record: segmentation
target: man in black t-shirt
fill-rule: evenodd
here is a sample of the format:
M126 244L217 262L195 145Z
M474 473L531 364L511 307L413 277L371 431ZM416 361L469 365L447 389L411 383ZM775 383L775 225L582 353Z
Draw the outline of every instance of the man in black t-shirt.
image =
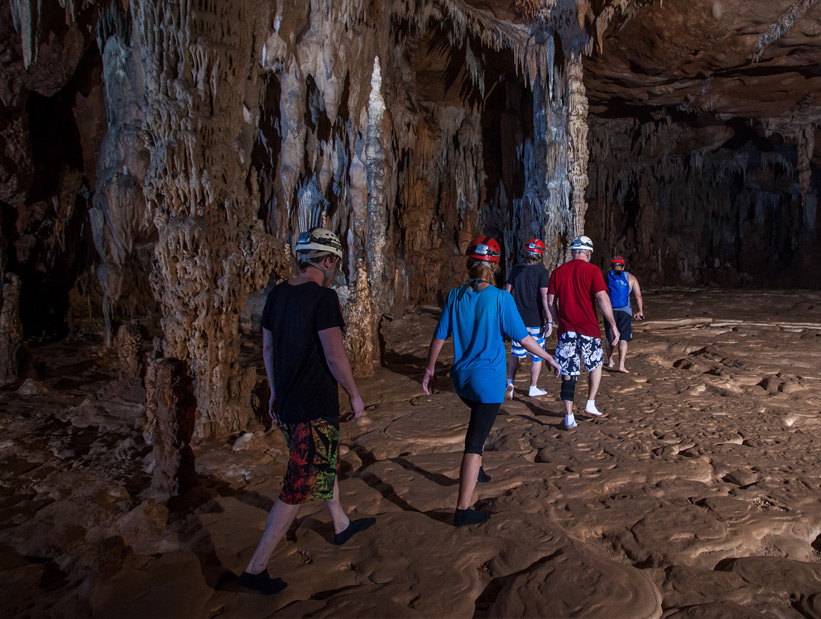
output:
M517 307L528 332L543 349L545 340L552 333L552 322L547 307L547 295L549 280L549 273L542 263L545 247L544 242L533 237L525 247L525 257L523 263L518 264L512 269L505 288L508 292L512 291ZM512 342L511 353L508 364L506 397L513 398L514 379L521 360L528 354L519 342ZM546 391L536 386L542 367L541 359L531 354L531 382L528 395L534 397L545 395Z
M269 577L267 564L276 546L288 530L301 504L313 499L324 500L333 521L336 545L344 544L352 535L374 524L373 517L350 521L340 503L337 476L339 469L339 419L338 384L342 385L349 396L355 419L361 418L364 408L344 348L342 333L344 323L336 293L329 288L343 255L340 241L336 235L321 227L300 234L296 248L300 275L276 286L268 295L262 317L264 362L271 390L268 413L282 429L289 447L289 459L281 494L271 510L261 539L238 583L241 589L272 595L286 588L283 579Z

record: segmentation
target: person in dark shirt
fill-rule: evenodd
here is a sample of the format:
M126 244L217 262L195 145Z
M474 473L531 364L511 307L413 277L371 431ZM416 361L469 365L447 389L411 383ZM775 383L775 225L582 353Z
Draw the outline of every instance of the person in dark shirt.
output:
M601 270L589 263L594 247L588 236L579 236L573 240L570 247L572 259L554 270L550 277L548 296L548 308L557 326L558 340L556 351L556 360L561 367L562 380L561 395L565 409L564 429L571 430L577 427L573 411L573 403L577 378L580 373L582 361L588 374L589 396L584 410L587 414L598 416L602 414L595 405L595 399L601 380L603 357L600 329L594 303L598 303L606 321L612 328L611 347L619 340L619 334Z
M508 278L505 290L513 293L517 308L528 330L528 334L534 338L539 346L544 347L545 339L552 334L552 323L547 305L547 297L549 281L549 273L542 263L545 249L544 241L534 238L526 244L524 261L513 268ZM518 341L512 341L511 352L508 362L506 396L512 399L514 388L514 380L521 361L528 354ZM548 392L536 386L542 367L541 358L531 354L531 380L528 395L532 397L543 396Z
M355 418L360 418L365 410L344 349L342 331L344 324L336 292L329 288L343 255L338 236L323 228L314 228L299 235L296 251L300 275L278 285L268 295L262 317L264 362L270 387L269 415L282 429L289 447L289 460L281 493L271 510L261 539L239 582L240 589L271 595L281 591L287 585L282 579L269 577L267 564L276 546L288 530L302 503L316 499L324 500L333 521L336 546L345 543L352 535L369 527L375 519L367 518L350 521L340 502L337 476L339 469L339 420L338 383L347 391Z

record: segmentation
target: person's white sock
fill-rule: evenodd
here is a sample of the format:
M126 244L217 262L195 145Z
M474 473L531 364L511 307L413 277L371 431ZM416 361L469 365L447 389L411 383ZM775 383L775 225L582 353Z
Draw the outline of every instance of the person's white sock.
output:
M507 384L508 386L513 384L513 379L507 379Z
M602 415L602 412L597 409L595 405L595 400L587 400L585 408L585 412L592 415L597 416Z
M569 413L571 414L565 414L565 426L567 427L571 427L575 425L576 425L575 418L573 413Z

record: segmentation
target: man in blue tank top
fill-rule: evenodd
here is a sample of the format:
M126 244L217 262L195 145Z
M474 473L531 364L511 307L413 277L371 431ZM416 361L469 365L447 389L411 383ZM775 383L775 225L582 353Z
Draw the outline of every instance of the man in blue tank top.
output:
M611 262L611 269L606 278L606 282L610 299L620 336L618 343L619 357L618 372L629 373L625 366L625 362L628 346L628 342L632 340L632 319L644 320L643 303L639 282L636 277L625 271L625 260L620 256L615 256ZM605 342L606 355L609 369L614 367L613 355L615 349L608 343L612 340L610 324L605 321L605 328L607 335ZM637 312L633 315L630 299L631 293L635 296L638 308Z

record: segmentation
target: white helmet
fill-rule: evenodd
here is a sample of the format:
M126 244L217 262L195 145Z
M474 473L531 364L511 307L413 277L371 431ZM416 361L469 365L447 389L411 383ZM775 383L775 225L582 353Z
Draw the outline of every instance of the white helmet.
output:
M582 235L574 238L570 246L570 251L593 251L593 245L592 241L589 237Z
M342 246L339 239L334 233L327 229L320 227L315 227L307 231L299 234L295 250L298 254L300 252L321 251L332 253L342 260L343 256Z

